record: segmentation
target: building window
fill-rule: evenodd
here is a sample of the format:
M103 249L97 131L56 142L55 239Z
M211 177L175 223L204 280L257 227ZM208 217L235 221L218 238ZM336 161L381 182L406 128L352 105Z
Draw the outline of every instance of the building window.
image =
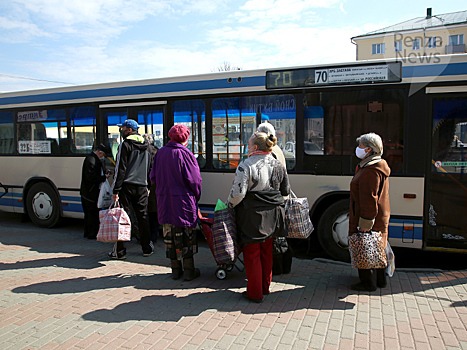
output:
M377 44L372 44L372 53L373 55L378 54L384 54L385 52L385 44L383 43L379 43Z
M437 47L437 37L435 36L433 37L428 37L427 40L427 45L425 45L429 48L433 48Z
M412 49L415 50L419 50L421 45L420 44L420 39L414 39L412 45Z
M464 44L464 35L462 34L458 34L460 35L450 35L449 38L449 45L460 45Z
M402 50L402 40L398 40L394 42L394 47L396 52L401 52Z

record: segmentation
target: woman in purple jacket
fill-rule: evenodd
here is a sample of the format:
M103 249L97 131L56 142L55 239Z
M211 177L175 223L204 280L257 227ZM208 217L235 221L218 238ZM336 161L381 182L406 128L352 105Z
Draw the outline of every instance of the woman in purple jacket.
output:
M166 247L166 256L171 260L172 278L177 280L183 276L185 280L190 281L200 276L200 271L194 267L194 255L198 250L196 234L193 230L197 223L197 204L200 198L202 181L199 167L196 159L192 152L186 147L190 133L189 128L181 124L177 124L170 129L168 134L170 141L158 151L154 158L154 164L150 174L150 181L156 185L156 194L158 209L158 222L163 225L163 234Z

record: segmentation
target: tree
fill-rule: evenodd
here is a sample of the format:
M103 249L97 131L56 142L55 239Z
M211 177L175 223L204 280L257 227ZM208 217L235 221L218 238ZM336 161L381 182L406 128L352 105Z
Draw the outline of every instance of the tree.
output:
M230 62L224 61L222 65L217 67L218 68L214 71L224 72L222 71L230 71L239 70L243 69L241 67L233 66Z

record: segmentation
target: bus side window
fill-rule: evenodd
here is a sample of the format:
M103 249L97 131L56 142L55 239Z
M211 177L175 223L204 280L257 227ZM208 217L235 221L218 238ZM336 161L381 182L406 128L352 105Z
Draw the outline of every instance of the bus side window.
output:
M12 154L14 151L14 143L13 130L13 126L12 124L10 125L0 125L0 154Z
M74 146L73 142L67 139L60 139L59 150L60 148L60 154L71 154L76 153L76 149Z
M51 150L51 154L59 154L59 147L56 139L52 138L47 138L47 142L48 141L50 142Z

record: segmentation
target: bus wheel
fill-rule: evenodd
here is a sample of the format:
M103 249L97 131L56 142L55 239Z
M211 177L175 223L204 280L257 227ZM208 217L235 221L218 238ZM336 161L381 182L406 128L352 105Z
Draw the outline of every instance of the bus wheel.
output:
M28 214L32 222L37 225L43 227L52 227L58 224L60 217L60 207L59 198L55 190L47 183L40 182L33 185L28 192L26 202Z
M320 219L318 226L318 238L321 246L326 253L333 259L346 262L350 261L350 257L348 249L348 234L349 220L348 216L349 208L349 200L340 200L327 208Z

